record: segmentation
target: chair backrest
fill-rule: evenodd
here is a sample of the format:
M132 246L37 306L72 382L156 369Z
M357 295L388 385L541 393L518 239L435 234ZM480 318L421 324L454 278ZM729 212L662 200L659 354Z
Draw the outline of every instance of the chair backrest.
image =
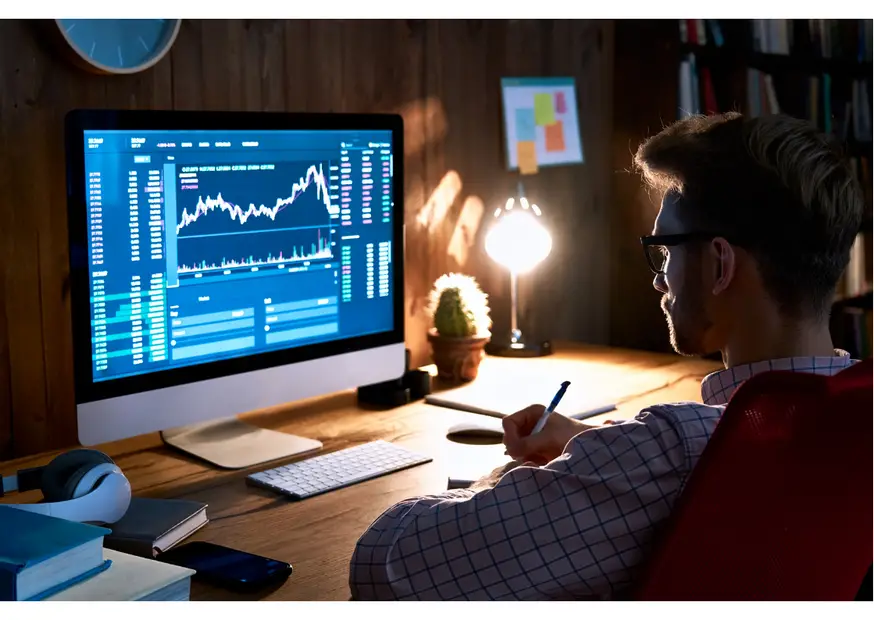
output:
M652 553L631 593L636 600L853 600L872 562L872 418L872 362L866 359L831 377L797 372L772 372L754 376L736 391L689 480L667 525L657 536Z

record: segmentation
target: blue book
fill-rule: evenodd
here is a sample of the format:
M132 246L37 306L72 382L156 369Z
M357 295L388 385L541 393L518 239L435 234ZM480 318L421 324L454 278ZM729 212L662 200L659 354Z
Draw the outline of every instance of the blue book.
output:
M107 569L111 563L103 556L103 538L111 532L105 528L33 513L0 504L0 601L39 600L56 593Z

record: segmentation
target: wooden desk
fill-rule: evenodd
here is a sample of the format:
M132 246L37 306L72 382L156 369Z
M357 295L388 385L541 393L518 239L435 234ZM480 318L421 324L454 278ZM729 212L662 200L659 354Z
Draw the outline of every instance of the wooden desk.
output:
M320 439L326 452L377 439L389 440L434 457L431 463L296 503L244 483L248 473L272 466L264 464L252 470L220 471L163 446L157 433L99 447L115 459L130 480L138 496L192 499L208 503L211 523L193 537L288 561L294 565L294 574L285 585L262 598L284 600L348 600L348 568L355 543L362 532L389 506L408 497L442 491L455 464L466 463L465 469L480 463L483 476L506 461L502 445L470 445L453 442L444 437L449 425L479 416L419 403L388 411L365 411L356 405L355 393L350 391L276 410L248 414L244 419L261 426ZM565 369L569 360L591 362L627 369L629 373L657 370L664 373L666 386L623 402L616 411L591 420L596 421L631 417L648 404L681 400L700 400L700 378L719 367L714 362L641 352L564 344L558 346L554 356L537 360L512 360L519 364L562 364ZM0 471L6 476L18 469L47 463L55 453L0 464ZM196 583L192 591L192 599L237 599L237 595ZM36 501L40 495L36 491L19 496L17 501ZM481 372L505 361L485 359Z

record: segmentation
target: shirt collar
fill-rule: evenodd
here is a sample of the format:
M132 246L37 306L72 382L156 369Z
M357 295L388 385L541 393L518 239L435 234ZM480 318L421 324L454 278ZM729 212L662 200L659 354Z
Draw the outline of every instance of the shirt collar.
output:
M805 372L823 375L833 375L850 366L854 361L846 351L835 349L835 356L825 356L797 357L768 360L740 365L712 373L702 380L702 398L704 403L711 406L726 405L735 391L744 381L757 374L776 370Z

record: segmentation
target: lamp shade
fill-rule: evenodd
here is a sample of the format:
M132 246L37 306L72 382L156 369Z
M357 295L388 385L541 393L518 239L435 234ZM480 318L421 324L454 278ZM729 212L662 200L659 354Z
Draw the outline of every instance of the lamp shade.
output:
M485 250L491 258L515 274L524 274L531 270L550 254L552 247L552 237L540 221L541 213L537 205L530 205L524 197L520 199L520 207L515 207L515 199L509 198L505 207L495 210L496 221L485 237Z

